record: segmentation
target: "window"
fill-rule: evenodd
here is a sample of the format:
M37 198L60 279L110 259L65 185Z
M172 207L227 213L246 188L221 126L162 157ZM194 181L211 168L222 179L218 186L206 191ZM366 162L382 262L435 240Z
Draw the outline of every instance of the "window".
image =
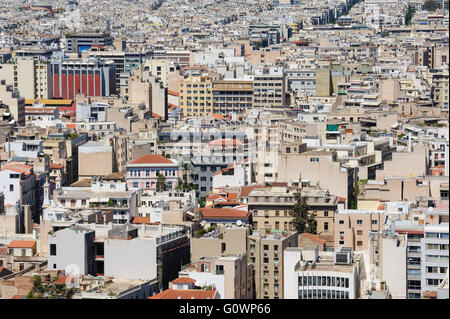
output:
M437 286L439 285L441 280L439 279L427 279L427 285L430 286Z
M328 217L328 211L324 211L324 217Z
M221 246L221 252L224 253L225 253L226 249L226 243L222 243Z
M328 222L325 222L324 225L324 231L328 231Z
M362 236L363 235L363 231L361 230L357 230L357 234L358 236Z
M377 225L377 220L372 220L372 225Z
M363 223L363 221L361 220L357 220L357 224L360 225L364 224Z
M339 224L344 224L344 220L339 220Z
M13 192L14 190L14 185L12 184L10 184L10 192Z
M50 244L50 255L52 256L56 256L56 244Z
M344 245L344 241L342 240L343 241L339 241L339 245Z
M407 285L407 289L420 289L421 287L421 281L419 280L408 280Z

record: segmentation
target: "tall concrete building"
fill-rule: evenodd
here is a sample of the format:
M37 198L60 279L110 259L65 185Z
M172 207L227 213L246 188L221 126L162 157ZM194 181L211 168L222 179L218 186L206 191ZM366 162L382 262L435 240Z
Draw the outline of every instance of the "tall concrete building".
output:
M84 94L87 96L109 96L116 93L116 70L113 61L104 62L97 58L91 58L89 59L62 60L51 62L51 94L52 98L75 99L77 94Z
M284 251L289 247L298 247L298 233L295 231L274 231L269 233L263 229L260 231L254 231L248 238L248 242L249 262L252 267L252 280L254 283L255 298L260 299L284 299L284 291L283 287L284 283Z
M192 116L197 117L204 116L213 115L213 110L212 79L209 77L189 77L182 81L179 85L179 105L183 110L184 116Z
M256 70L255 73L253 87L253 92L254 98L253 103L253 107L277 108L284 107L286 102L285 99L285 76L282 68L277 68L274 67L270 68L264 68Z
M214 81L212 89L213 99L213 113L231 116L234 113L238 119L242 119L246 111L246 110L253 107L253 81L241 80L223 80L221 81Z
M13 85L14 89L19 91L20 96L26 99L46 99L50 97L50 70L49 63L43 60L36 58L18 58L14 61L12 60L4 64L0 64L0 80L6 80L6 84Z

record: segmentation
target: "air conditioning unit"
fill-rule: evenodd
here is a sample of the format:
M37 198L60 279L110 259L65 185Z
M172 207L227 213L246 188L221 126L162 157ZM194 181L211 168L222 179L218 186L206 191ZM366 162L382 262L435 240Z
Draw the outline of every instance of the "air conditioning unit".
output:
M335 264L348 265L352 264L353 260L353 250L352 248L342 247L338 247L334 255L334 262Z

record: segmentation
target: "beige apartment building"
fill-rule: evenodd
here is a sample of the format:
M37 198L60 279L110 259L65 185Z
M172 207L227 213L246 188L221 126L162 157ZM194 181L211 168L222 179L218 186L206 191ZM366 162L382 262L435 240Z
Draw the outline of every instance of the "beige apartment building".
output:
M383 229L386 214L386 210L365 210L360 209L356 210L338 210L335 216L334 235L335 250L338 247L346 247L351 248L354 250L367 250L369 247L369 232L377 232Z
M284 250L288 247L298 247L298 234L294 231L273 231L269 233L262 229L259 231L255 231L248 237L248 247L250 262L253 270L252 275L255 287L255 298L260 299L283 299L283 280L284 282L283 270Z
M301 192L302 195L308 197L309 212L316 216L317 224L317 234L320 236L334 236L334 216L339 199L335 196L330 196L328 191L315 188L304 188L299 190L288 187L286 183L274 183L269 187L253 188L243 202L248 204L249 210L252 214L253 224L254 229L262 229L291 231L295 230L293 224L291 214L295 204L295 200L294 196L296 192Z
M51 96L50 89L50 72L49 63L38 59L28 58L19 58L13 63L0 64L0 80L6 80L6 84L13 85L14 89L19 91L20 96L26 99L47 99Z
M179 272L179 278L190 278L195 280L195 285L200 287L214 285L217 290L220 294L222 299L250 299L252 295L251 274L248 269L247 254L231 254L226 256L214 257L203 257L191 263L189 267Z
M78 175L80 179L82 178L98 176L105 176L113 173L113 147L105 144L105 141L101 141L95 142L91 141L79 147L78 157Z
M202 257L208 257L225 256L229 254L244 254L247 250L247 237L249 233L249 229L246 227L238 227L236 226L232 228L223 228L221 231L221 238L206 237L196 238L191 238L191 260L196 260Z
M448 109L449 97L450 96L449 91L449 74L448 70L443 70L439 72L432 75L432 90L431 92L434 106L442 107L446 105Z
M236 113L237 119L242 119L244 116L247 109L253 108L253 81L225 80L221 81L214 81L212 86L213 102L213 113L216 113L224 115L231 115Z
M212 79L209 77L202 77L189 77L180 82L179 87L179 105L183 110L184 116L192 116L196 117L209 116L213 114L213 110Z
M21 98L18 90L15 90L12 85L7 85L5 80L0 80L0 106L4 107L5 104L8 108L9 112L12 116L15 121L21 126L25 126L25 100L22 96ZM3 115L6 115L6 112L3 112Z
M351 201L352 197L354 180L355 180L355 168L343 165L341 162L337 161L336 152L318 150L302 152L293 160L288 160L279 162L278 180L285 181L290 183L294 182L303 181L307 182L311 185L317 185L319 182L320 188L327 189L332 195L344 198L347 204Z
M264 69L261 73L254 76L253 89L253 107L270 108L280 108L285 106L285 77L281 69L268 70Z

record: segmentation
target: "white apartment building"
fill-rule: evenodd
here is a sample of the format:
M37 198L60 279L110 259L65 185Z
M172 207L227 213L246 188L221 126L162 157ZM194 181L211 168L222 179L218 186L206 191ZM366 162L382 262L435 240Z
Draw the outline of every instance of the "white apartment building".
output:
M353 251L349 250L338 250L334 253L330 252L319 252L318 247L304 247L303 248L293 247L286 248L284 252L284 299L357 299L359 296L359 260L353 260Z
M439 286L446 277L449 265L449 223L442 223L440 224L424 225L424 237L421 242L421 258L422 262L421 265L421 279L422 295L428 292L437 292Z

